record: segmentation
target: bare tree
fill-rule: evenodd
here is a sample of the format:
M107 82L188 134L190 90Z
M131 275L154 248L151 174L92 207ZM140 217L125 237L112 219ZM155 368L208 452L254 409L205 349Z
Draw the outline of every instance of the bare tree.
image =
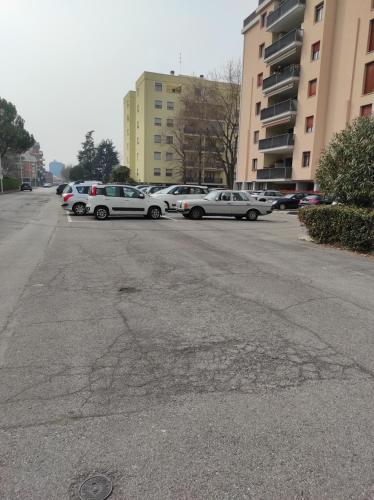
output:
M200 184L205 182L205 173L206 169L214 174L219 171L224 172L228 186L233 187L237 157L241 70L241 64L230 61L225 67L222 73L216 73L208 80L202 79L191 81L190 85L184 87L180 102L181 106L174 128L174 144L170 147L175 153L180 176L184 181L192 181Z
M241 69L241 62L229 61L226 65L221 73L216 73L212 77L216 84L210 89L211 94L211 98L216 104L216 108L210 117L210 126L207 141L211 151L215 153L218 162L221 164L226 176L227 184L230 188L233 186L237 161L239 121L240 99Z

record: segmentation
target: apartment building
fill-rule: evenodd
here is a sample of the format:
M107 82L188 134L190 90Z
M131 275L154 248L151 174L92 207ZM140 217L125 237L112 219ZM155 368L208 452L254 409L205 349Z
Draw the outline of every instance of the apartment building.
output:
M321 151L325 148L335 133L345 128L348 123L358 116L371 114L374 102L374 0L260 0L257 9L245 19L242 32L244 36L243 72L238 161L236 183L238 187L253 189L318 190L315 177Z
M177 119L184 90L203 85L208 86L214 84L202 76L196 77L176 75L172 70L169 74L144 72L136 82L136 90L128 92L124 99L124 153L125 165L130 168L132 177L139 183L162 184L174 184L182 181L184 176L188 183L197 183L196 170L192 148L189 156L182 161L175 148ZM204 184L219 186L224 185L226 181L221 165L206 161L202 168L201 179ZM193 130L189 133L184 129L187 144L189 135L191 139L191 149L193 144Z

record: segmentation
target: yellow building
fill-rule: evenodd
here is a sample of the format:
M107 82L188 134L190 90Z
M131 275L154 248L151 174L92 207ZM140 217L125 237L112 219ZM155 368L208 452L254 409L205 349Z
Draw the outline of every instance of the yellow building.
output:
M321 151L326 147L333 135L358 116L371 114L374 101L374 0L260 0L258 7L244 22L243 84L242 89L237 177L236 185L241 188L314 190L319 188L314 181Z
M182 181L182 166L180 158L176 153L172 143L175 142L175 126L180 106L183 89L204 81L204 86L214 82L210 82L202 77L192 77L183 75L167 74L144 72L136 82L136 92L131 91L124 97L124 153L125 165L130 168L133 179L140 183L159 184L174 184ZM225 175L220 167L207 165L203 172L202 179L205 184L225 185ZM195 165L186 166L187 181L193 182L192 171ZM191 177L187 174L191 169Z

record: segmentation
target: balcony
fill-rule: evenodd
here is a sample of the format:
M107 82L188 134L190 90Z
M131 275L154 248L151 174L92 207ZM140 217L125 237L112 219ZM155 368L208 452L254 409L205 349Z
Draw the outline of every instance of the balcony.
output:
M285 0L279 7L279 8L270 13L267 17L266 29L268 31L277 33L282 32L287 32L293 28L300 26L303 21L306 1L304 0Z
M260 140L259 143L259 151L265 153L270 153L289 152L293 151L294 147L294 134L287 133L289 134L284 134Z
M268 168L257 170L256 175L256 180L283 180L292 178L292 165L287 167L282 167Z
M271 76L263 80L263 91L266 96L273 95L292 89L298 82L300 78L300 66L296 65L292 65L285 68L280 72L273 73Z
M261 111L261 120L263 125L267 125L271 123L276 122L280 120L291 120L296 117L297 109L297 101L293 99L291 99L278 103L270 107L266 108Z
M297 29L291 31L271 45L265 48L264 60L268 65L279 64L279 63L288 64L298 63L300 59L301 49L303 41L303 30Z
M248 17L244 19L243 24L243 31L246 30L247 25L248 25L257 18L258 14L257 15L257 11L253 11Z

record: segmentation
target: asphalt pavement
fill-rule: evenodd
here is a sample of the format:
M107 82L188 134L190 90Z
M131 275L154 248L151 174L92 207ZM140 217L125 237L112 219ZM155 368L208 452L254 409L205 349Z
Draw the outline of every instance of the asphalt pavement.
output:
M96 221L91 217L76 217L63 211L53 188L0 196L0 500L79 500L79 486L87 478L98 473L107 475L113 482L112 500L295 499L374 499L374 258L300 241L297 216L278 212L254 222L217 218L192 222L172 213L157 222L138 218Z

